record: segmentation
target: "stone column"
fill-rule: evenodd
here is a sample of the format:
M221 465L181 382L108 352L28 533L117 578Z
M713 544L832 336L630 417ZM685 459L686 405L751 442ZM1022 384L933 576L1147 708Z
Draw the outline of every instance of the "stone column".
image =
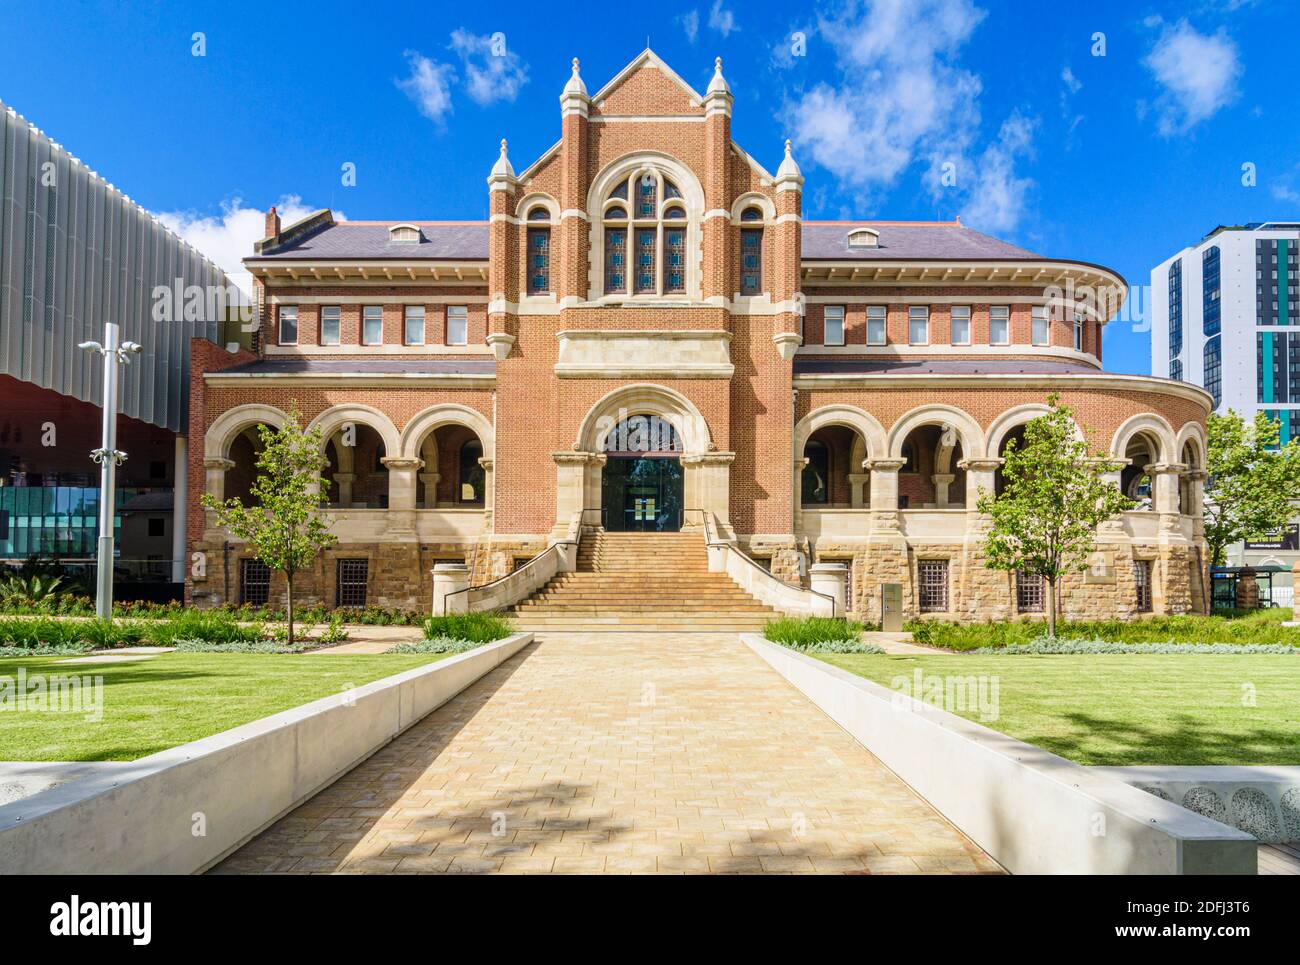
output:
M437 502L437 487L441 477L441 473L431 472L422 472L418 474L418 478L424 489L424 506L429 509L436 508Z
M902 531L898 500L898 473L905 461L900 458L864 460L863 465L870 473L870 487L868 544L862 554L855 578L856 582L854 596L857 608L867 620L879 620L881 613L881 589L884 584L896 583L903 587L903 600L909 600L911 583L907 543Z
M682 456L682 462L685 475L683 495L687 505L683 508L697 508L712 512L722 532L729 532L729 477L730 467L735 458L735 453L713 451ZM684 520L684 524L692 521Z
M1179 499L1179 483L1181 475L1189 467L1180 463L1154 463L1144 466L1145 472L1149 474L1152 480L1153 500L1153 509L1162 515L1171 514L1176 516L1180 514Z
M208 458L204 460L205 476L205 491L218 500L225 500L225 476L228 470L234 467L234 461L227 458Z
M866 504L864 488L870 479L870 473L851 473L847 476L850 487L850 493L851 507L857 509L865 508Z
M338 485L337 503L342 508L350 508L352 503L352 486L355 479L355 474L350 472L335 473L332 479Z
M966 507L969 512L977 512L977 505L981 490L991 494L995 491L996 473L1003 463L1001 458L961 459L957 465L966 471Z
M1239 572L1236 587L1236 598L1235 602L1238 609L1256 609L1259 605L1259 590L1254 569L1245 566Z
M834 616L843 618L846 614L845 581L848 569L845 563L818 563L811 566L811 590L831 596L834 600Z
M587 471L589 465L603 459L602 454L577 450L553 452L552 456L557 468L555 517L551 537L557 540L567 534L569 523L574 514L588 507L584 502L587 497Z
M935 485L936 499L936 508L947 508L949 504L949 487L955 477L952 473L937 473L932 475L932 481Z
M381 461L388 471L389 510L413 510L416 506L416 473L423 465L423 460L396 456L384 456Z
M437 616L455 613L465 613L468 609L467 594L459 592L469 587L469 569L465 564L455 563L437 563L432 570L433 585L432 604L432 615Z
M494 469L494 459L483 457L478 460L479 465L484 469L484 507L485 517L488 521L488 528L491 529L491 521L493 517L495 500Z
M899 525L898 512L898 472L906 461L900 458L864 460L864 468L869 468L870 494L870 508L874 528L897 530Z

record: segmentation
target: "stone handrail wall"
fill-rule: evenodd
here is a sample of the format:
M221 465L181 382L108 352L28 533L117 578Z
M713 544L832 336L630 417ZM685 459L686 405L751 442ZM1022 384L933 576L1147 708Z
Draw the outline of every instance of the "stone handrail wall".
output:
M572 516L565 538L554 543L541 553L513 572L492 582L463 591L468 612L501 610L529 597L559 573L572 571L576 567L577 553L582 533L582 524L586 510ZM448 607L452 603L449 596Z

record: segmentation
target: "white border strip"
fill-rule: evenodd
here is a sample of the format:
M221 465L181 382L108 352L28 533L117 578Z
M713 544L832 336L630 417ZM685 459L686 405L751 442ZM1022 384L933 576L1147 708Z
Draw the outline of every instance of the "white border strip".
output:
M1105 775L932 706L900 698L895 691L752 634L742 634L742 641L1010 872L1021 874L1255 874L1258 847L1252 836L1189 811ZM954 656L953 673L960 673L960 656Z
M532 642L534 634L525 632L465 653L389 677L131 762L111 771L49 789L0 808L0 874L189 874L207 869L379 750L388 742ZM194 827L201 813L206 833L196 837Z

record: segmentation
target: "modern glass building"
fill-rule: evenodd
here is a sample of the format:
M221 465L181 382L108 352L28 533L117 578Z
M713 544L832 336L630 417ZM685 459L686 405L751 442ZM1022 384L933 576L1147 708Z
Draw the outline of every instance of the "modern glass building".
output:
M0 560L12 563L35 557L54 558L76 567L94 560L98 502L98 470L88 454L100 444L102 358L77 348L80 341L102 341L106 321L120 324L122 339L139 342L143 349L120 374L118 445L129 457L117 474L120 578L174 582L180 579L185 510L185 438L188 424L190 350L192 337L222 343L233 290L225 274L136 203L11 108L0 102Z

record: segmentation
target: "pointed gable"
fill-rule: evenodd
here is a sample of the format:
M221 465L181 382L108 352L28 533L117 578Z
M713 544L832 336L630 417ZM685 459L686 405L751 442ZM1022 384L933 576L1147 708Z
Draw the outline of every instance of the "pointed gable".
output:
M694 114L702 114L701 96L651 50L647 48L621 71L593 97L592 116L656 116Z

